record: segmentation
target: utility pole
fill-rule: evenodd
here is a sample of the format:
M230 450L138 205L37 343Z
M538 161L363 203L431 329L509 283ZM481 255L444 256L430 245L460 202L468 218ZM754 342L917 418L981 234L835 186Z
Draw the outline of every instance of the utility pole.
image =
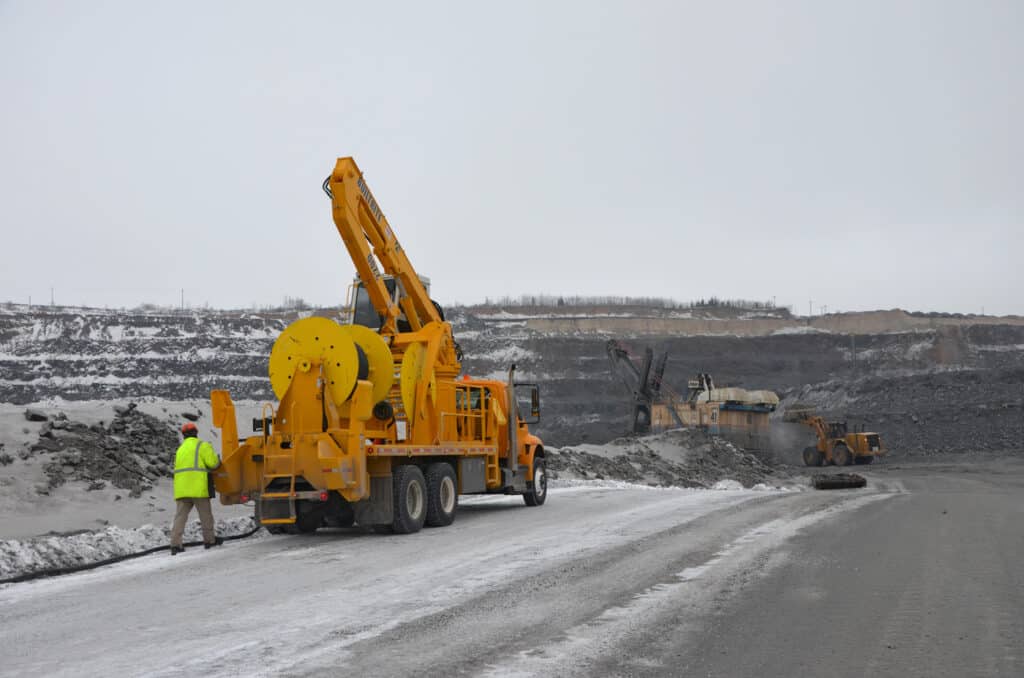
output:
M52 287L50 288L51 294L51 307L55 306L54 305L54 288Z
M808 304L808 315L809 319L813 314L812 305L812 299L809 299Z
M182 287L181 292L181 310L184 311L185 307L184 294L184 290Z

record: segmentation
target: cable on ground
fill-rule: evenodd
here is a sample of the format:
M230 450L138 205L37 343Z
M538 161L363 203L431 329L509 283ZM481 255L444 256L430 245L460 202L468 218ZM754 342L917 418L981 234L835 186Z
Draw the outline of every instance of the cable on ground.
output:
M125 554L90 563L39 570L0 580L0 585L18 583L47 577L60 576L90 570L131 559L138 558L155 553L169 551L169 545L164 545L133 553ZM252 536L263 527L257 523L251 531L241 534L223 537L223 541L228 541L246 538ZM190 547L201 546L205 543L201 541L186 542L183 546Z

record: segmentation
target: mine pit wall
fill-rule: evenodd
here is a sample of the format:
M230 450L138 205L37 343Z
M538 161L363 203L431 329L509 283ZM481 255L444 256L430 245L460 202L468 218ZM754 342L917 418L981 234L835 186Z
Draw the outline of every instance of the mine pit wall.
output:
M833 314L804 318L689 318L652 316L640 317L535 317L524 320L528 329L547 334L595 333L616 336L685 336L706 335L763 336L775 333L798 333L804 331L818 331L851 335L934 330L941 328L992 325L1024 326L1024 316L957 316L913 314L898 310Z
M710 372L719 385L772 390L784 398L816 402L824 416L866 425L882 433L884 441L897 452L1020 449L1024 435L1024 325L1015 322L965 324L954 318L925 319L948 324L897 332L890 326L876 335L812 331L757 334L752 329L775 326L782 319L719 320L750 327L752 331L723 334L646 333L642 318L589 319L600 332L539 332L526 327L530 321L502 322L468 316L454 324L455 335L465 352L464 372L503 379L510 362L518 363L520 380L539 382L542 396L541 422L533 429L551 446L606 442L627 433L631 425L631 398L613 372L604 349L607 338L616 337L637 350L647 345L670 353L664 382L683 393L688 379L698 372ZM58 397L74 400L152 397L173 400L206 399L211 388L228 388L237 399L273 400L267 373L267 357L275 337L293 317L219 312L157 315L126 312L6 313L0 307L0 402L23 404ZM802 449L812 436L806 426L773 424L772 438L783 438L785 449ZM921 318L897 313L893 321L919 323ZM610 322L623 323L621 335L609 332ZM891 314L864 314L877 319Z
M536 356L519 366L539 374L544 414L536 431L553 445L606 441L630 431L632 399L612 372L603 348L610 335L620 339L638 353L645 346L670 352L664 381L681 392L688 378L698 372L711 372L719 385L773 390L785 399L813 402L825 418L848 421L879 432L893 456L1008 451L1024 454L1024 324L957 324L953 318L950 324L910 331L852 335L835 332L778 333L760 336L661 335L638 332L619 336L608 332L528 333L520 342ZM808 427L780 422L774 414L770 430L771 447L777 457L800 464L799 450L815 441ZM497 365L471 357L486 354L489 338L483 334L465 343L468 371L488 371Z

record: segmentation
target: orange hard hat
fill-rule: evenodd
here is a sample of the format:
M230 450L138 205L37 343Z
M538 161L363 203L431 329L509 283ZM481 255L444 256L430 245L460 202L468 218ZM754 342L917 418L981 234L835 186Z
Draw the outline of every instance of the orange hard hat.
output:
M181 427L181 432L184 436L190 433L197 433L197 428L196 424L190 421L186 421Z

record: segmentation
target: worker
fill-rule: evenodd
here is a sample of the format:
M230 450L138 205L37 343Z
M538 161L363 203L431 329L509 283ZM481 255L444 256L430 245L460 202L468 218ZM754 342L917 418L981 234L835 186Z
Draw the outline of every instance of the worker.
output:
M219 467L220 461L211 444L199 439L196 425L190 421L184 423L181 428L183 441L176 451L174 466L174 492L176 503L176 512L171 535L171 556L184 551L182 540L185 526L192 508L195 507L199 515L205 549L222 544L223 539L215 535L209 488L209 473Z

